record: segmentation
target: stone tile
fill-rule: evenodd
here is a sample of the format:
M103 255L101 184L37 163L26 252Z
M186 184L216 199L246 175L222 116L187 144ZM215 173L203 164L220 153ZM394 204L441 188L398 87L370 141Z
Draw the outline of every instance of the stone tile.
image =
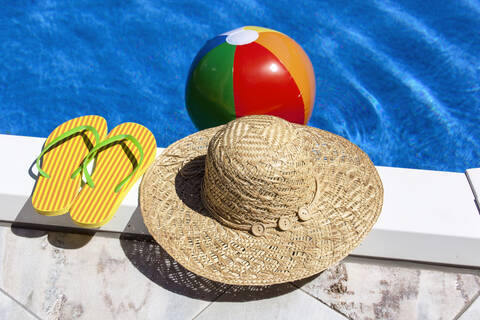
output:
M453 319L477 294L480 290L480 272L466 269L435 266L405 262L349 257L339 264L330 268L309 282L299 286L307 292L353 319Z
M215 283L205 279L197 279L177 264L152 241L127 240L116 237L94 236L32 231L0 227L0 287L30 310L43 319L120 319L129 318L150 319L191 319L227 289L227 286Z
M114 319L135 318L190 319L197 315L204 319L219 317L229 319L260 318L269 319L285 318L344 319L341 313L353 319L454 319L480 292L480 271L442 267L395 261L386 261L351 257L313 278L294 283L264 287L248 287L230 286L199 277L183 268L152 240L134 240L126 238L69 234L0 227L0 287L6 292L42 319ZM0 296L0 319L29 318L15 313L25 311L11 299L3 300ZM480 307L478 300L463 314L461 319L477 319ZM339 311L334 311L325 304Z
M345 320L347 318L304 292L289 284L266 287L243 287L233 286L228 291L201 313L197 319L219 319L223 320L246 319L260 319L264 320L273 319L312 319Z
M480 319L480 297L477 297L477 298L473 303L459 318L459 320L476 320Z
M11 298L1 292L0 293L0 319L23 319L27 320L32 319L37 319L36 317L26 310Z

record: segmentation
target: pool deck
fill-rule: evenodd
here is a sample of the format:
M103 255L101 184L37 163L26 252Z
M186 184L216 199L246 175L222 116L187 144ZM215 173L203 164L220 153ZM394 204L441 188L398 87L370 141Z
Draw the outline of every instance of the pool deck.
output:
M478 169L468 170L468 177L461 173L378 167L385 189L385 202L381 217L362 245L352 255L318 275L298 282L264 287L244 287L221 284L200 277L184 269L151 239L134 236L147 233L139 214L136 188L128 195L116 216L103 230L91 235L25 228L25 224L49 226L31 209L30 199L35 177L30 168L45 139L0 135L1 146L19 150L15 159L3 157L0 162L7 176L0 185L0 205L2 209L0 234L0 319L195 319L291 319L480 319L480 254L480 215L474 199L480 192L480 173ZM70 228L68 216L61 216L54 224ZM418 262L401 261L397 259L414 260Z
M120 236L84 235L41 231L1 226L0 231L0 258L2 262L0 276L0 319L233 319L458 319L480 319L480 270L439 266L407 262L350 257L313 278L298 282L266 287L240 287L221 284L199 277L180 266L153 241L127 239Z

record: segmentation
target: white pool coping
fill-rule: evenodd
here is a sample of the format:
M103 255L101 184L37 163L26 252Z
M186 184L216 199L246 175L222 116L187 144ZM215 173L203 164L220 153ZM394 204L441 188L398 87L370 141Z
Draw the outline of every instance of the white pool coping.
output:
M369 235L353 253L357 255L458 265L480 267L480 256L478 252L480 245L480 219L479 206L475 202L475 195L480 195L480 168L467 170L466 174L462 173L399 168L376 166L384 186L384 204L381 216ZM30 198L35 182L35 174L34 161L41 150L45 139L41 138L9 135L0 135L0 146L4 152L0 158L0 165L2 172L0 183L0 221L6 223L15 223L55 229L64 228L75 231L83 231L71 221L68 215L53 217L47 217L37 214L32 207ZM138 186L140 182L136 183L125 199L113 219L99 230L140 235L148 235L138 205ZM164 150L159 147L157 154Z

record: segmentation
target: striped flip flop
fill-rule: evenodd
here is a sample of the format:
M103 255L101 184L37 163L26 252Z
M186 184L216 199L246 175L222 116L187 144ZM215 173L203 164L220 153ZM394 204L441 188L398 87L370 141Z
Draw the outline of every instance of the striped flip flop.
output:
M81 189L70 210L71 219L77 224L84 227L94 228L102 226L112 218L127 193L154 160L156 153L156 142L152 133L145 127L135 123L123 123L113 129L103 141L93 148L85 160L81 168L88 184ZM86 169L87 165L95 157L97 158L95 168L91 176Z
M35 188L32 197L32 204L34 208L38 213L49 216L65 214L69 209L80 189L81 185L81 176L79 175L72 177L72 173L78 168L91 149L104 138L107 132L107 124L105 119L99 116L92 115L75 118L62 124L52 131L45 143L42 151L36 161L37 168L39 173ZM40 162L43 158L41 167Z

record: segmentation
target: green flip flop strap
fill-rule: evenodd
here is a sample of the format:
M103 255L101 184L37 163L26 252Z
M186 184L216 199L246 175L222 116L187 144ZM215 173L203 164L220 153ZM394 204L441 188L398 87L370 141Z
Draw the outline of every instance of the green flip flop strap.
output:
M82 125L84 126L79 126L67 131L63 133L53 140L46 146L43 149L40 155L37 157L36 162L36 166L38 170L39 174L46 178L50 178L50 175L43 170L42 169L40 165L40 160L47 151L48 151L56 144L60 141L77 133L80 132L87 130L93 133L96 143L98 142L100 138L98 133L96 129L94 127L86 125Z
M76 169L72 175L73 179L82 170L88 185L92 188L94 188L94 183L87 169L88 164L92 161L98 152L100 148L104 147L115 142L125 140L129 140L136 146L140 153L140 158L132 172L127 176L115 187L115 192L121 191L120 190L123 186L135 173L143 162L144 154L143 149L141 145L136 138L130 135L122 134L107 139L101 142L94 147L86 157L79 168Z

